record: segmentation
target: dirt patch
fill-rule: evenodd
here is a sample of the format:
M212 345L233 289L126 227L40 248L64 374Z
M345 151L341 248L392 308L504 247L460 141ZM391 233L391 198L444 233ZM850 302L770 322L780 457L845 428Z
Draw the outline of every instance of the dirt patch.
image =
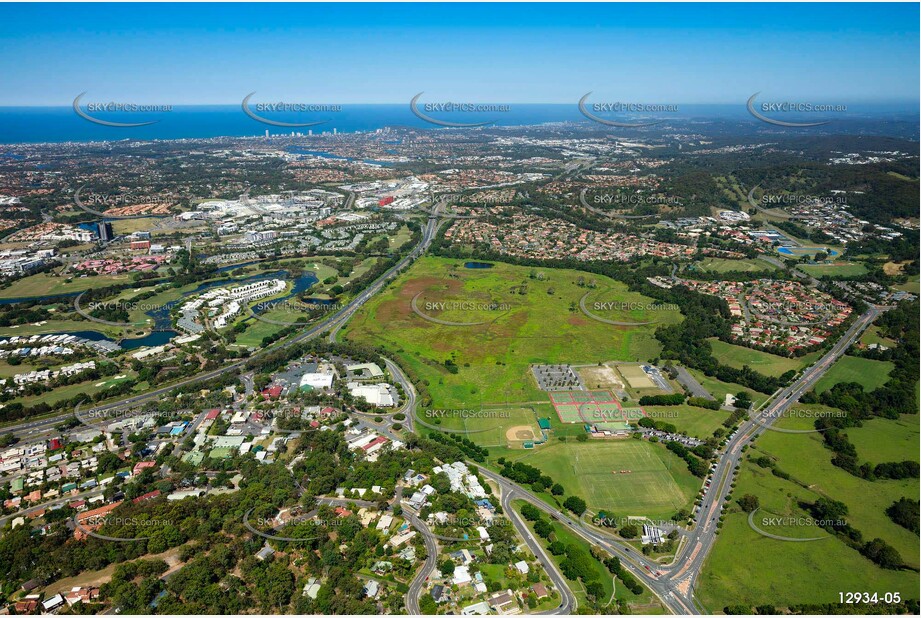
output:
M893 262L888 262L883 265L883 269L885 274L890 276L894 276L900 274L905 264L900 264Z
M590 323L586 317L575 315L571 315L573 316L568 317L566 321L569 325L576 326L586 326L590 324Z
M105 568L95 571L87 571L74 576L56 581L45 588L45 597L49 598L55 594L69 592L72 588L80 586L85 587L97 587L110 581L117 564L112 564ZM178 558L179 552L179 546L158 554L140 556L145 560L162 560L166 562L169 568L164 575L176 570L183 565Z
M593 389L608 389L621 390L625 387L622 382L617 376L613 369L607 366L584 367L578 368L578 372L582 378L587 387Z
M509 428L506 432L506 438L511 442L517 442L532 441L536 438L533 430L530 426L524 425L522 426L514 426Z

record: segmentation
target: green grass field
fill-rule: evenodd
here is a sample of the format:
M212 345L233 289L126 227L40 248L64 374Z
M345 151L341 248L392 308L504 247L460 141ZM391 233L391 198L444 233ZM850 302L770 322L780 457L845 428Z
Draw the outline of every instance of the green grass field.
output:
M510 449L510 442L506 433L510 428L528 426L539 441L540 433L535 412L528 408L516 408L490 407L490 408L462 411L447 411L441 416L438 410L420 410L417 415L424 422L437 428L467 431L466 437L477 444L490 449L491 453L495 449ZM517 440L512 442L511 448L520 450L521 446Z
M64 294L84 291L88 289L109 285L126 283L132 281L132 274L124 274L107 276L67 277L56 276L46 273L40 273L13 282L10 286L0 290L0 298L14 298Z
M878 326L870 326L861 337L860 342L865 345L876 344L880 344L890 348L894 347L898 344L891 339L881 336Z
M706 439L712 436L715 429L722 426L723 422L730 416L730 412L723 410L712 410L685 405L677 406L645 406L644 409L651 418L675 425L678 430L685 432L689 435L701 439Z
M723 529L698 583L701 599L709 611L720 611L727 605L743 602L756 604L771 603L780 607L798 603L838 603L838 591L900 591L903 598L918 598L918 576L916 572L883 570L837 539L797 543L765 538L748 527L747 516L735 507L728 507ZM793 477L791 481L783 480L749 461L744 462L734 492L734 498L749 492L759 497L762 510L769 516L802 516L806 514L796 503L801 500L811 502L824 495L848 505L847 522L862 532L865 540L880 537L895 547L909 565L918 566L918 537L890 521L883 511L894 501L903 496L917 497L919 486L917 480L868 482L831 465L831 451L825 449L819 434L788 434L767 431L749 451L751 457L766 455L776 459L778 467ZM801 429L810 427L812 420L800 418L779 420L780 427ZM811 527L784 536L824 536L825 532Z
M903 598L918 597L918 575L909 571L892 571L881 569L837 539L808 542L784 542L760 536L747 525L747 514L735 512L727 515L720 536L697 582L698 597L709 612L722 612L724 607L741 603L772 604L780 607L803 603L839 603L838 591L901 591ZM794 484L780 479L750 463L744 463L735 492L739 495L746 493L758 495L768 516L802 516L806 514L794 506L796 499L815 500L816 496Z
M20 397L12 400L12 402L18 402L27 407L33 406L39 403L55 404L59 401L72 398L79 394L84 393L91 395L109 388L120 382L124 381L128 378L117 379L113 376L100 379L96 381L90 381L67 385L55 389L49 392L34 396ZM125 370L124 375L129 376L136 375L134 372Z
M715 338L710 339L713 356L719 359L721 363L740 369L745 365L758 372L768 376L777 377L790 370L798 370L814 361L819 353L813 353L797 358L788 358L737 345L730 344Z
M0 336L4 337L13 336L29 336L37 334L42 334L62 332L96 331L116 339L127 335L132 331L116 327L112 327L87 320L49 320L42 324L29 324L0 328Z
M863 426L858 428L848 428L847 434L851 443L856 447L860 461L869 461L874 464L885 462L916 459L921 449L921 429L919 429L919 419L917 415L901 415L897 421L883 418L874 418L863 422Z
M921 275L910 275L906 283L892 286L895 289L908 292L915 294L921 293Z
M595 363L610 360L647 360L656 357L660 348L653 336L656 325L633 327L614 326L590 319L578 310L578 302L588 289L577 284L579 278L596 280L608 299L617 298L626 303L651 304L653 300L628 291L625 286L612 280L572 270L539 269L545 279L530 279L532 269L497 263L489 270L464 269L461 261L428 257L418 260L406 274L362 308L349 323L342 338L382 346L392 351L399 361L427 383L435 408L468 408L491 403L548 401L546 394L537 389L529 370L530 363ZM433 302L474 302L473 309L453 308L446 311L429 310L432 317L452 322L482 322L472 326L456 326L431 323L411 310L411 300L419 294L420 309ZM677 311L629 312L640 320L673 323L681 318ZM453 373L444 365L450 359L458 372ZM505 306L494 310L481 308L492 303Z
M858 263L838 262L831 264L803 264L796 267L800 270L812 276L817 277L829 276L834 277L847 277L863 275L868 272L864 264Z
M842 356L815 385L815 392L821 393L829 389L836 384L844 382L856 382L862 385L866 391L871 391L883 385L888 380L888 376L894 367L893 363L886 361L880 361L849 356Z
M688 368L688 371L708 392L721 402L724 401L726 394L735 395L742 391L747 392L754 403L756 407L768 399L768 395L753 390L734 383L721 382L715 378L708 377L700 371Z
M697 269L704 271L722 273L735 271L746 272L759 272L769 270L777 270L777 267L767 261L758 259L741 259L737 260L712 257L707 257L692 265Z
M113 232L117 235L126 235L138 231L147 231L154 227L162 219L154 217L140 218L115 220L112 222L113 228Z
M22 363L18 365L12 365L5 361L0 361L0 378L7 378L18 374L30 372L36 369L37 364L32 364ZM62 363L56 363L52 366L60 365Z
M601 510L623 516L646 516L656 520L670 518L679 509L689 506L702 483L688 472L685 463L661 445L633 439L579 442L569 439L565 442L553 440L531 452L521 451L506 457L510 460L523 462L543 470L566 489L567 495L574 494L584 498L590 510L597 512Z

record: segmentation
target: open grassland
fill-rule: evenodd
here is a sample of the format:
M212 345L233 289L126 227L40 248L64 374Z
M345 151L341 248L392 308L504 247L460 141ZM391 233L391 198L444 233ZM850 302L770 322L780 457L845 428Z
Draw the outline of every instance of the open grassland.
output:
M427 257L416 262L407 273L361 309L349 323L343 337L351 341L384 346L426 383L435 408L467 408L494 403L548 402L547 394L538 390L528 368L532 363L595 363L611 360L647 360L656 356L660 348L652 335L657 324L642 326L615 326L594 320L580 312L578 302L589 289L577 282L595 279L607 299L618 298L628 307L651 305L653 300L631 292L615 281L572 270L531 269L498 263L491 269L464 269L462 261ZM681 319L678 311L629 311L630 320L672 323ZM410 305L415 297L418 309L430 318L467 325L438 324L415 313ZM543 274L543 280L529 277L533 270Z
M898 420L875 418L863 422L860 428L847 428L847 434L850 441L857 450L858 456L861 461L869 461L873 464L895 461L916 460L921 449L921 431L919 431L919 417L915 415L901 415Z
M758 372L768 376L777 377L790 370L798 370L814 361L819 353L813 353L797 358L788 358L737 345L730 344L711 337L710 342L713 355L722 363L740 369L745 365Z
M918 566L918 537L909 531L893 523L884 512L893 502L904 496L909 496L916 499L919 491L919 479L869 481L858 478L831 464L833 453L825 447L821 435L817 433L799 434L788 434L777 432L767 432L757 443L758 450L777 460L780 468L805 485L815 494L813 501L820 496L826 496L847 504L849 511L847 519L852 526L862 531L867 540L880 536L897 549L908 564ZM791 417L779 421L779 426L786 428L809 429L813 427L813 419ZM871 422L891 422L884 419L875 419ZM809 410L813 406L796 405ZM865 452L860 456L873 456ZM818 405L818 409L828 409ZM917 450L913 459L917 460Z
M41 403L54 404L61 400L70 399L80 394L92 395L110 388L134 375L133 371L126 370L124 378L119 378L112 376L102 378L97 381L89 381L58 387L51 391L37 395L21 397L12 400L12 402L18 402L28 407Z
M860 343L865 345L878 344L891 348L896 346L898 343L891 339L882 336L877 326L870 326L860 338Z
M48 320L43 323L27 324L0 328L0 337L19 336L29 336L37 334L42 334L66 332L96 331L115 339L128 336L131 331L123 328L109 326L81 319L82 320Z
M122 284L132 281L132 275L127 273L116 275L90 276L57 276L47 273L39 273L13 282L10 286L0 290L0 298L13 298L30 297L76 293L94 288L117 284Z
M573 494L582 497L592 512L604 511L622 516L645 516L655 519L668 519L680 509L689 506L700 487L701 481L689 473L684 462L660 444L628 438L613 440L578 442L568 439L564 442L555 439L531 452L523 450L506 458L512 461L520 461L539 468L564 487L568 495Z
M921 276L917 275L910 275L906 283L892 286L895 289L915 294L921 293Z
M113 231L115 235L127 235L139 231L147 231L156 232L152 229L163 219L156 217L142 217L130 219L121 219L112 221ZM167 233L167 230L163 230L160 234Z
M872 391L886 383L889 374L894 367L893 363L886 361L880 361L849 356L842 356L815 385L815 392L821 393L831 388L837 383L855 382L861 384L866 391Z
M903 598L918 598L918 572L881 569L858 552L815 526L779 529L763 526L771 532L795 538L829 537L819 541L788 542L767 538L758 534L747 525L747 514L728 506L724 528L698 583L701 597L708 609L714 611L741 601L757 604L768 603L785 606L806 601L814 603L837 603L839 591L901 592ZM733 494L735 498L748 493L759 496L761 510L756 517L756 526L765 517L808 516L798 505L800 501L811 503L823 496L843 502L848 506L847 522L862 533L864 540L880 537L897 549L906 563L918 567L918 537L889 520L884 510L902 496L917 498L919 480L869 482L831 465L832 452L824 447L820 434L789 434L768 431L749 450ZM749 460L764 455L774 460L778 468L791 475L791 480L783 480ZM789 429L809 429L813 419L791 417L778 421L778 426ZM867 426L868 431L898 431L892 428L877 429ZM882 419L875 419L870 423L901 423ZM816 411L822 407L800 406ZM881 432L870 439L881 440Z
M259 348L263 346L263 341L265 337L272 335L286 327L281 325L274 324L251 317L243 317L236 322L246 324L246 330L237 336L234 342L235 345L246 347ZM290 319L290 314L286 314L285 316L279 319L286 320ZM292 321L296 321L295 317Z
M0 378L4 378L11 377L15 375L30 372L36 369L41 363L36 359L30 359L29 363L22 363L18 365L12 365L5 361L0 361ZM53 363L57 365L61 363Z
M756 259L741 259L737 260L731 259L711 257L707 257L694 264L694 270L722 273L735 271L742 272L761 272L767 270L777 270L776 266L764 260Z
M835 538L806 542L787 542L764 537L749 527L746 513L736 510L727 515L718 540L697 582L698 596L710 613L721 612L725 606L739 604L771 604L781 607L802 603L839 603L838 591L901 592L903 598L918 598L918 574L910 571L893 571L880 568ZM776 477L771 472L747 461L742 466L734 496L752 493L760 498L761 506L756 522L762 517L801 517L807 514L796 506L797 500L814 501L818 496L796 484ZM829 536L824 532L811 527L804 531L769 529L773 533L794 538Z
M837 262L830 264L803 264L796 267L800 270L814 277L821 277L825 276L836 277L849 277L862 275L868 272L864 264L860 263L846 262Z
M747 392L754 403L756 408L768 399L768 395L753 390L734 383L723 382L711 377L707 376L702 372L698 370L689 368L688 371L708 392L721 402L725 401L725 395L730 394L734 396L743 391Z
M712 436L714 431L730 416L730 412L723 410L712 410L686 405L676 406L644 406L647 415L655 420L675 425L679 432L685 432L689 435L704 440Z

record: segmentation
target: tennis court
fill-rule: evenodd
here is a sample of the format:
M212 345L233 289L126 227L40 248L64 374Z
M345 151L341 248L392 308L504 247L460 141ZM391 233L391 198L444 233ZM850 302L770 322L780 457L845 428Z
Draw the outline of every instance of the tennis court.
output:
M624 408L614 395L610 391L604 390L594 391L559 391L550 393L551 401L562 423L603 424L605 429L628 429L630 421L634 422L646 414L640 407Z

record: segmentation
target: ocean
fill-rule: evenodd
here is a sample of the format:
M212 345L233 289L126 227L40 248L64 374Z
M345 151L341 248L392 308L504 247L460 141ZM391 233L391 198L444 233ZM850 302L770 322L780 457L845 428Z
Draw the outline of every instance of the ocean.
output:
M161 140L223 137L262 137L267 129L271 135L312 132L316 134L338 132L342 133L365 132L390 127L442 128L415 116L407 104L343 105L338 112L258 112L261 116L281 122L327 122L313 127L289 128L265 124L246 115L239 104L227 105L176 106L167 112L90 112L91 116L113 122L134 123L157 120L156 124L131 128L103 126L78 116L71 107L0 107L0 144L107 141L128 139ZM591 121L581 114L577 103L567 104L508 104L508 111L476 112L426 112L419 103L423 112L440 120L462 123L490 121L497 126L515 126L562 122L577 122L591 127ZM603 114L599 115L625 122L722 119L747 122L754 127L764 126L748 114L743 102L737 105L678 105L678 112ZM901 106L864 107L864 112L878 114L877 118L913 122L917 126L917 108ZM861 117L861 109L849 107L849 118ZM833 123L840 128L850 124L843 118Z

